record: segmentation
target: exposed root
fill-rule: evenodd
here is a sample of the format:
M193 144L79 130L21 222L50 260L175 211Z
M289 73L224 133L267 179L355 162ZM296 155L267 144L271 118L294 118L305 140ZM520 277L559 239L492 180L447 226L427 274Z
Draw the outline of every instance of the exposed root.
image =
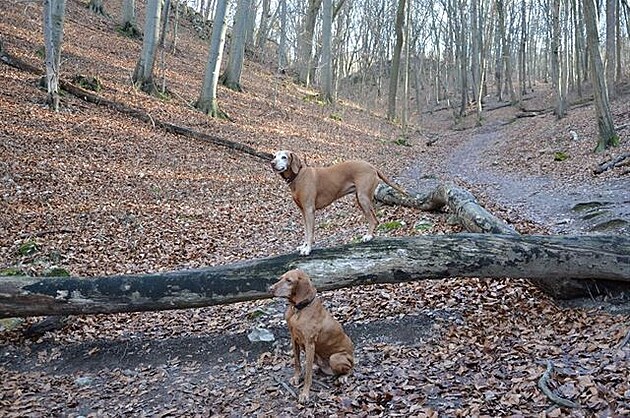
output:
M297 393L289 386L286 382L274 375L274 380L279 384L291 395L295 398L297 399L298 397Z
M561 406L572 408L578 408L579 406L577 403L561 397L553 393L551 389L549 388L548 383L550 376L553 371L553 363L548 359L546 370L541 377L538 382L538 386L547 397L553 402Z
M628 332L625 337L619 344L617 347L618 350L622 349L622 348L630 342L630 330L628 330Z

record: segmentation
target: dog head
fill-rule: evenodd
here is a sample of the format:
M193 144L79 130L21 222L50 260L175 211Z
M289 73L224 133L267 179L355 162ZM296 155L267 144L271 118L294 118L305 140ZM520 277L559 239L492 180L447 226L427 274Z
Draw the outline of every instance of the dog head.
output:
M302 302L311 300L315 297L316 291L315 287L313 286L309 276L303 271L299 269L294 269L283 274L276 283L269 287L269 292L271 293L276 297L286 297L294 306Z
M286 178L297 175L301 169L303 164L299 158L294 152L287 150L283 150L275 153L271 165L274 170L282 175Z

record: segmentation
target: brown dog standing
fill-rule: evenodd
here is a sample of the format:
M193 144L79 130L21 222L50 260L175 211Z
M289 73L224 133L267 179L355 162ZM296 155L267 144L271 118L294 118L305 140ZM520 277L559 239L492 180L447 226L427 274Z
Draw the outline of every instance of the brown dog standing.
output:
M289 185L294 201L300 209L303 217L305 228L305 241L298 249L301 255L306 255L310 254L314 238L314 224L315 210L322 209L341 197L354 193L358 204L369 224L368 233L363 237L363 241L368 241L372 239L378 222L373 205L374 192L380 181L406 195L404 190L394 184L376 168L367 162L359 160L343 162L329 167L315 168L305 166L293 151L283 150L276 153L271 163L273 169L281 175Z
M331 375L341 375L349 373L354 365L353 344L349 337L345 334L340 323L331 316L317 297L317 292L308 275L300 269L285 272L269 290L275 297L285 297L290 301L285 315L291 337L294 356L294 363L295 371L291 383L295 385L299 383L301 372L301 351L305 352L305 364L304 385L299 396L299 401L304 402L308 401L312 378L313 363L317 364L324 373Z

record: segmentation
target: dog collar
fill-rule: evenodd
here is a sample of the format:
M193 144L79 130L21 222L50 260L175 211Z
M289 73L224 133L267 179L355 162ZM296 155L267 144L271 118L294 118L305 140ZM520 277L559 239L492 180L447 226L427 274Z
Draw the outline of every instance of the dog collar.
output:
M315 300L316 296L313 296L313 298L304 300L294 305L297 310L301 310L308 306Z
M291 170L291 175L289 176L283 176L284 179L287 184L291 184L295 179L297 177L298 173L293 173Z

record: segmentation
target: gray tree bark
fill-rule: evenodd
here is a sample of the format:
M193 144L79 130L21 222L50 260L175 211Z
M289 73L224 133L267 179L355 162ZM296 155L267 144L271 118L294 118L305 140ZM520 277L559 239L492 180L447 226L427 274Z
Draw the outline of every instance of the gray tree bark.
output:
M308 3L309 4L308 9L301 26L301 32L298 36L297 65L298 81L306 86L310 86L313 63L313 40L316 20L322 0L309 0Z
M228 0L217 0L214 23L212 30L210 49L200 96L195 105L196 108L213 117L221 117L225 115L220 111L217 100L217 88L225 40L226 28L226 13Z
M138 31L135 4L135 0L123 0L123 6L121 23L121 27L122 31L133 37L141 35L139 29Z
M597 14L594 0L583 0L584 10L584 18L586 23L587 37L587 47L591 65L590 77L593 86L595 102L596 118L598 123L599 139L595 151L600 152L608 148L619 144L619 138L615 130L610 109L610 105L606 83L604 67L599 50L599 41L597 27Z
M393 52L389 86L388 101L388 109L387 116L388 120L392 121L396 119L397 108L396 104L397 100L398 84L403 43L404 41L404 26L405 14L406 0L398 0L398 5L397 9L395 26L396 42Z
M90 0L88 4L88 8L95 13L102 15L106 15L105 9L103 0Z
M551 43L550 47L551 61L551 76L555 94L556 104L554 112L558 119L562 118L566 116L566 99L563 94L560 66L561 55L560 48L561 43L560 38L561 34L560 29L560 0L552 0L551 9L552 16L551 31Z
M287 39L287 7L286 0L279 0L280 29L280 36L278 50L278 70L282 72L285 70L288 64L287 59L287 45L286 47Z
M43 8L44 18L45 61L46 69L46 75L47 97L46 102L56 113L59 109L59 83L61 59L61 47L63 39L63 28L65 16L65 0L44 0Z
M244 61L246 38L247 30L249 19L248 15L251 9L252 0L239 0L233 24L228 60L224 74L221 77L221 83L230 89L242 92L241 77Z
M332 31L333 9L332 0L323 0L322 9L322 43L321 66L321 95L323 100L327 103L334 103L333 80L332 53Z
M259 49L264 51L267 40L269 34L270 24L270 12L271 0L262 0L262 6L261 17L257 34L255 47Z
M134 71L132 79L133 83L143 91L149 94L155 94L157 91L153 76L153 71L156 58L156 53L160 35L160 25L162 9L162 0L147 0L144 34L142 51Z
M377 239L367 243L316 250L308 258L293 254L203 269L150 274L84 278L68 277L46 278L0 276L0 317L110 313L190 308L231 303L272 297L266 289L289 269L300 268L308 272L319 291L377 283L390 283L458 277L549 279L559 281L568 277L585 280L602 279L630 282L630 238L618 236L540 236L457 234L451 235L421 236L401 239Z
M617 50L616 45L616 30L618 23L617 8L618 0L606 0L605 4L606 12L606 33L605 37L606 51L606 63L605 63L607 87L608 87L608 94L611 99L615 97L615 84L616 62L617 59L616 54Z

